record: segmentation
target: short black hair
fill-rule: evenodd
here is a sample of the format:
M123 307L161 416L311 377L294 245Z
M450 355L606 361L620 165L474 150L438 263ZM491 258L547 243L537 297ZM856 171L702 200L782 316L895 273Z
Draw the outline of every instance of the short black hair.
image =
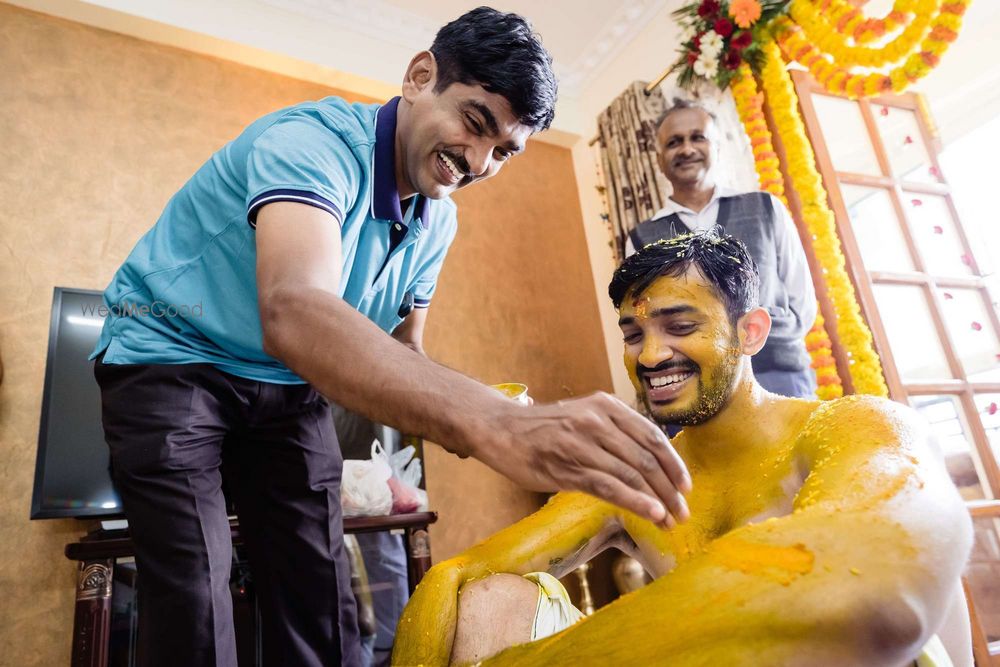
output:
M437 62L438 72L434 92L439 93L455 82L470 85L481 85L486 91L503 96L509 103L519 122L537 132L548 128L553 120L558 85L552 69L552 59L528 21L518 14L502 12L483 6L468 12L440 29L430 49Z
M759 288L760 282L758 269L742 241L722 233L719 227L710 230L683 234L649 244L627 258L615 272L609 285L609 295L618 310L627 294L638 297L658 278L663 276L680 277L693 264L714 288L723 303L733 325L743 315L759 305Z

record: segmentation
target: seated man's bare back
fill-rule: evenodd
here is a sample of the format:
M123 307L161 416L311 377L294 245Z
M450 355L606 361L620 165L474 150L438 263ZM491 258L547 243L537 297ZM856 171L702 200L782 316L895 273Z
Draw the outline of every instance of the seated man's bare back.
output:
M920 418L909 409L883 399L855 396L824 403L769 395L754 382L748 359L766 340L769 320L763 310L745 306L732 315L724 280L712 280L721 270L710 255L628 287L619 305L628 369L654 420L687 424L673 442L691 474L690 520L666 529L583 493L560 493L538 512L430 571L402 616L393 665L472 663L497 654L483 664L538 665L566 664L775 665L896 665L912 660L935 634L942 636L955 665L971 665L968 625L959 579L971 540L971 525L960 499L930 452ZM533 626L540 602L539 586L517 576L539 571L560 577L608 547L616 547L636 557L656 580L551 637L542 637ZM685 237L696 251L648 248L637 254L665 254L664 263L700 253L735 259L737 272L752 264L731 241Z

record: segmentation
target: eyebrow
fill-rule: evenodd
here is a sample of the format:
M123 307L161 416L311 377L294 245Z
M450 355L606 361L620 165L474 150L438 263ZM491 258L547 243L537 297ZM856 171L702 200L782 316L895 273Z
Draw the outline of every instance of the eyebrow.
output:
M471 107L479 113L483 118L485 122L488 134L492 137L496 137L499 133L499 126L496 117L490 108L485 104L477 100L468 100L467 105ZM519 153L523 151L523 147L512 141L507 141L503 147L512 153Z
M698 134L703 136L706 132L700 129L695 129L687 132L676 132L669 135L666 139L667 142L674 139L681 139L690 134L691 135Z
M690 305L681 305L670 307L657 309L651 312L647 319L653 319L672 316L678 314L699 312L696 308ZM636 319L634 316L626 316L619 319L619 326L629 325L635 323Z

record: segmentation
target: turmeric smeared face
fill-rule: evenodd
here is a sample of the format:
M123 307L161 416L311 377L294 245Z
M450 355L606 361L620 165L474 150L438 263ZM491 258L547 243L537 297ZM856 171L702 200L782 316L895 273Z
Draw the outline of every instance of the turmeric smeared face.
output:
M725 405L734 388L742 354L735 328L731 325L724 305L713 288L693 265L680 277L661 276L639 295L627 294L622 304L619 323L624 337L624 362L638 393L657 422L695 425L710 419Z

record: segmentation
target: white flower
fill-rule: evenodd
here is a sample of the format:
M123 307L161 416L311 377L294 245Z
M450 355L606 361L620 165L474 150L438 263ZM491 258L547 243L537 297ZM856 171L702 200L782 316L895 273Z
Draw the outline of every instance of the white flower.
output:
M685 43L693 39L696 34L696 27L692 24L682 26L681 43Z
M710 79L715 77L718 71L718 65L717 54L710 54L703 52L695 62L693 66L694 72L698 75Z
M713 57L718 55L721 51L724 45L722 37L713 30L709 30L702 35L700 42L700 49L702 53L709 54Z

